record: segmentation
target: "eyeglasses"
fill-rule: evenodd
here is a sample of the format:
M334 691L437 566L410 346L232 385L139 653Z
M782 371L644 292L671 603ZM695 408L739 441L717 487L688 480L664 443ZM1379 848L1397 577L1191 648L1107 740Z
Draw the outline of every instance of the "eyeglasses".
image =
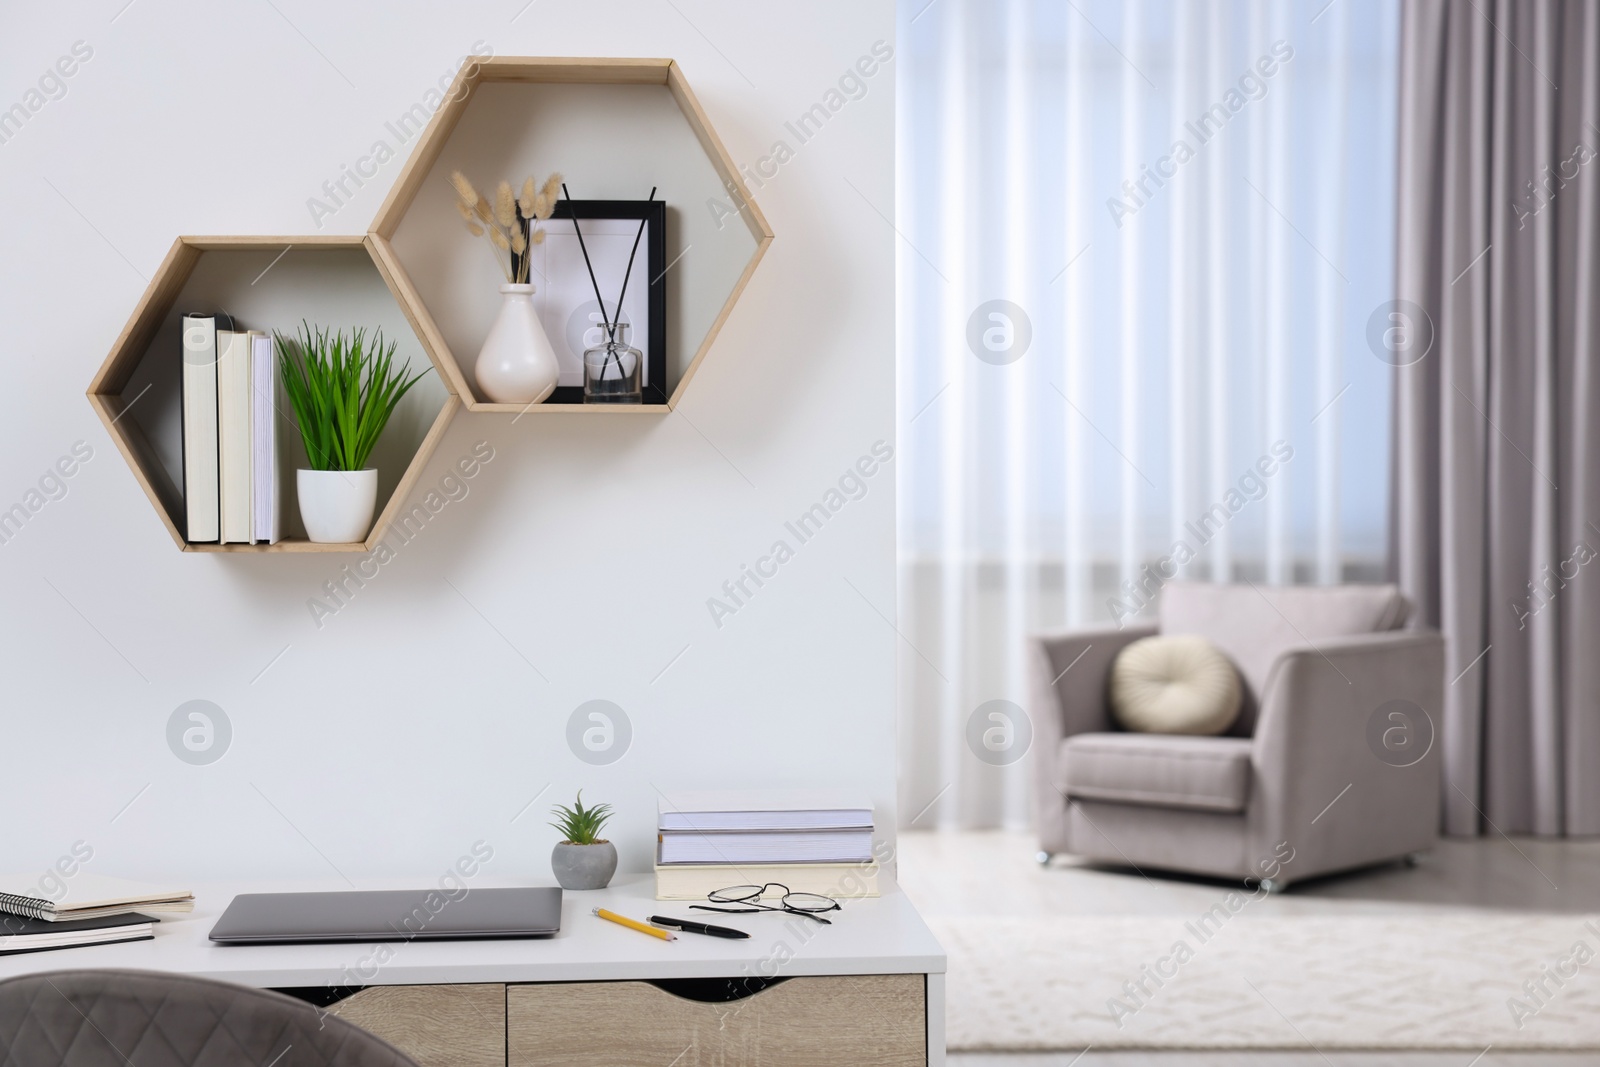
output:
M743 885L717 890L708 894L708 899L712 904L739 905L731 907L715 907L708 905L690 905L691 909L728 913L750 913L760 911L781 912L805 916L825 925L831 925L831 920L822 917L820 913L842 909L836 900L819 894L791 892L788 887L779 883L767 883L763 885ZM780 903L776 906L761 902L769 889L781 890Z

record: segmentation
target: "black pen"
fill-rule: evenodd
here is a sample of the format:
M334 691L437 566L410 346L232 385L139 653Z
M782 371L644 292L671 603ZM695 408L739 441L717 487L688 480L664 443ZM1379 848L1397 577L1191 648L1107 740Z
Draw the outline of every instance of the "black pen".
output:
M700 923L690 920L661 916L650 916L648 921L654 926L711 936L732 939L747 939L751 936L746 932L731 928Z

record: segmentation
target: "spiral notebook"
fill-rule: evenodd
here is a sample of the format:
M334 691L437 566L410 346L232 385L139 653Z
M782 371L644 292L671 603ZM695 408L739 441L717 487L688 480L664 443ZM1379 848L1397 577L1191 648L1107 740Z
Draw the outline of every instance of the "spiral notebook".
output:
M47 921L90 919L136 912L182 913L193 910L193 895L189 891L79 871L74 876L57 879L57 884L65 883L65 891L48 896L37 874L0 876L0 912Z

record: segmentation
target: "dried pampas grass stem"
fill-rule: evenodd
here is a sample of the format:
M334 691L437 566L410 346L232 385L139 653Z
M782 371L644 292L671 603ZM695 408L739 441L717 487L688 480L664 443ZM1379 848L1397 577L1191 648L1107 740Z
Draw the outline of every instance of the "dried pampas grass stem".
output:
M483 196L461 171L453 171L450 181L458 197L456 208L473 237L486 237L493 251L509 253L508 257L495 254L496 262L508 283L527 283L531 270L531 246L544 243L545 233L537 224L548 219L553 211L557 193L561 188L561 175L552 173L540 186L531 175L521 183L520 192L508 181L502 181L496 186L493 204Z
M502 181L497 188L495 204L495 220L498 225L508 230L517 223L517 206L511 186L508 182Z

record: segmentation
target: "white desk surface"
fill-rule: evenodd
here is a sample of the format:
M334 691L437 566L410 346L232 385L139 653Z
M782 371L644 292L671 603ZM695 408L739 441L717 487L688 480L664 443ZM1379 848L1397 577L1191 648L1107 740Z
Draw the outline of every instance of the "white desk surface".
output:
M162 918L155 940L0 956L0 978L64 969L116 968L170 971L261 987L411 984L451 984L717 977L920 973L943 974L946 954L905 896L886 878L883 897L843 902L843 911L830 913L831 926L781 914L719 915L688 910L688 902L654 900L652 875L620 875L607 890L563 893L562 927L557 937L542 940L413 942L295 945L221 946L208 941L209 931L236 893L348 889L347 885L323 882L196 885L193 914ZM683 933L673 943L659 940L591 915L597 905L642 921L650 914L690 917L750 931L750 940L733 940ZM425 882L362 885L362 889L419 888ZM506 884L477 879L471 888Z

